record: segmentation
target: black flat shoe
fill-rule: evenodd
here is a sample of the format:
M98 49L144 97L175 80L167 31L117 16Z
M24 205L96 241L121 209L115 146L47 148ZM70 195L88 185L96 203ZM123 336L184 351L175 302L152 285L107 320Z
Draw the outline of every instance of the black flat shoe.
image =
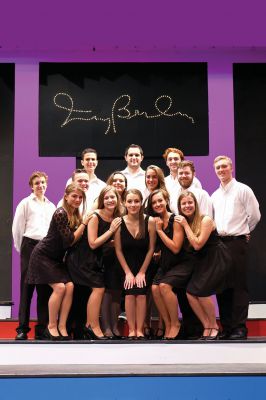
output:
M130 341L135 340L138 338L135 336L129 336L125 338Z
M137 336L136 339L139 340L147 340L145 336Z
M22 340L20 341L24 340L27 340L28 338L27 333L23 332L18 332L15 338L15 340Z
M48 328L49 327L47 327L44 332L44 336L46 340L47 339L53 341L60 341L61 339L60 335L56 335L56 336L51 334Z
M95 334L90 326L86 327L85 325L84 330L84 334L86 338L86 339L93 340L107 340L109 339L105 336L98 336Z
M72 337L69 335L66 336L62 335L58 327L58 330L60 337L62 341L68 341L72 340Z

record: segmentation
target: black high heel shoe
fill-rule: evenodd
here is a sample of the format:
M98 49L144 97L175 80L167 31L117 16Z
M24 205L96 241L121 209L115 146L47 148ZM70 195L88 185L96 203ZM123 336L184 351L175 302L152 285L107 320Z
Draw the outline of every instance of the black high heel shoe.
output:
M176 336L172 338L168 337L164 337L164 339L169 340L183 340L185 337L185 333L183 325L181 324L180 328Z
M156 330L153 338L155 339L153 340L161 340L165 338L164 336L165 332L165 329L161 328L157 328L157 330Z
M217 328L212 328L211 327L210 332L209 336L206 339L206 341L211 341L218 340L219 338L220 330ZM216 335L214 336L210 336L212 331L213 330L217 331L216 332Z
M107 340L109 339L105 336L97 336L93 331L91 327L91 326L86 327L85 325L84 330L84 337L85 335L86 339L93 340Z
M68 341L72 340L72 337L69 335L66 336L62 335L62 334L59 329L60 328L57 328L60 336L60 340L64 341Z
M51 334L48 328L47 326L43 334L43 336L47 339L53 341L60 341L61 339L60 335L57 336L56 334L56 336Z
M208 335L204 335L202 334L198 340L202 341L207 340L207 339L209 336L211 332L211 328L204 328L204 330L208 330L209 331Z

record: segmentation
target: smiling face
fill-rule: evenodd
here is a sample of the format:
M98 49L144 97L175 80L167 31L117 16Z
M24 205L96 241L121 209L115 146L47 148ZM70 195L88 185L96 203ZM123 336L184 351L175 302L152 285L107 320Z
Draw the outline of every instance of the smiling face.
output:
M167 203L166 199L164 198L163 193L159 192L152 196L151 202L152 208L155 213L159 215L165 212L166 211Z
M110 190L106 192L103 199L103 204L105 209L112 211L116 208L117 204L117 198L116 193L112 190Z
M118 173L114 175L112 181L112 185L117 191L120 195L124 192L126 185L126 183L124 175Z
M129 168L134 169L138 169L140 166L143 159L143 155L141 153L140 149L136 147L130 147L128 150L127 154L125 155L125 159L127 163Z
M150 192L152 192L156 189L158 188L159 182L158 176L155 170L154 170L150 168L148 169L147 170L145 176L145 182L147 187Z
M189 188L193 182L194 174L189 166L184 166L186 167L178 168L178 180L182 188L185 189Z
M127 210L127 213L131 215L135 215L139 213L142 205L141 197L138 194L132 193L131 192L127 194L125 201L125 206Z
M225 185L231 181L233 177L232 174L233 171L231 162L225 158L223 159L221 159L214 164L215 172L222 185Z
M189 219L193 218L195 211L195 202L192 196L188 195L183 197L180 202L180 210L182 214L183 215Z
M81 163L84 168L88 174L94 173L95 170L98 164L97 157L96 153L92 152L88 152L90 153L85 153L83 158L81 161Z
M34 195L38 198L42 197L45 193L47 188L47 182L45 177L43 176L39 176L41 177L35 177L32 181L32 183L31 188Z
M80 173L76 173L74 177L74 183L76 183L82 190L86 192L88 190L89 186L89 177L87 173L82 172Z
M76 189L67 194L65 194L65 200L69 207L70 208L73 210L79 208L80 204L81 205L83 198L82 190Z
M169 169L170 169L170 173L177 173L178 166L181 161L181 157L178 153L174 152L170 152L167 157L166 163Z

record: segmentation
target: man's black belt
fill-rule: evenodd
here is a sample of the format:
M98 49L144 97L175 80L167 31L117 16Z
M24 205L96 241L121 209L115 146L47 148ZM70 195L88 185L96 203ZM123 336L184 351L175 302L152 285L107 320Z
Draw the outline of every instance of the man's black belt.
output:
M229 236L219 236L222 241L226 241L239 240L239 239L244 240L242 239L246 240L246 235L231 236L227 235Z

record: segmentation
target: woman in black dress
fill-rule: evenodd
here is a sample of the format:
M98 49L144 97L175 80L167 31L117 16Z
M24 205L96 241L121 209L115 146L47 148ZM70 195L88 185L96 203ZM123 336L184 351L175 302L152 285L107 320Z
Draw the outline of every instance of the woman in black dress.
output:
M114 339L121 338L118 326L118 318L121 311L121 299L122 295L124 274L116 257L115 256L115 261L108 265L108 268L105 268L104 273L105 291L101 308L101 325L104 335ZM105 183L114 187L120 196L120 209L121 215L125 215L126 211L123 202L127 187L127 178L121 171L114 171L109 177ZM113 251L115 254L114 248Z
M156 190L150 195L148 209L156 215L155 219L156 229L158 237L159 245L161 252L158 271L153 281L152 290L156 305L165 323L165 338L170 339L178 338L179 331L181 326L178 317L178 303L176 294L173 292L173 288L185 288L194 267L189 263L189 259L182 248L184 237L184 231L181 225L174 221L174 215L167 210L169 199L168 193L162 190Z
M63 260L67 249L71 246L81 237L88 222L88 217L85 218L83 223L79 210L79 206L85 199L85 193L75 184L69 184L66 188L63 200L63 207L58 208L55 212L52 218L47 236L36 245L30 259L28 278L29 284L48 284L53 290L48 302L49 318L49 322L46 331L47 338L52 340L69 339L66 327L66 322L72 301L73 285L70 278Z
M148 268L154 252L156 235L153 218L148 216L144 216L142 204L143 199L140 191L136 189L132 189L126 192L125 201L125 206L127 210L127 214L122 219L122 223L115 236L115 248L118 260L125 273L125 279L124 283L125 293L125 307L129 329L129 337L134 338L144 338L143 327L146 311L146 295L148 284Z
M121 224L120 211L120 198L118 193L113 187L108 185L101 192L98 198L98 208L94 213L89 222L88 227L88 241L90 248L86 250L87 254L84 260L85 270L86 273L84 283L92 288L92 292L89 298L87 306L87 322L84 330L85 336L91 339L106 339L100 327L99 319L100 309L105 289L105 284L104 271L113 266L116 260L113 242L113 235ZM116 279L115 273L110 279Z
M202 338L208 340L214 340L218 338L219 334L219 329L216 321L215 306L211 296L224 290L228 269L230 266L230 261L224 245L220 240L215 229L214 221L208 216L204 216L200 215L197 200L192 192L187 191L181 194L178 200L178 205L179 215L174 219L181 224L185 230L186 236L191 248L195 250L195 260L196 262L193 274L187 286L187 296L190 304L195 313L203 324L204 330Z

